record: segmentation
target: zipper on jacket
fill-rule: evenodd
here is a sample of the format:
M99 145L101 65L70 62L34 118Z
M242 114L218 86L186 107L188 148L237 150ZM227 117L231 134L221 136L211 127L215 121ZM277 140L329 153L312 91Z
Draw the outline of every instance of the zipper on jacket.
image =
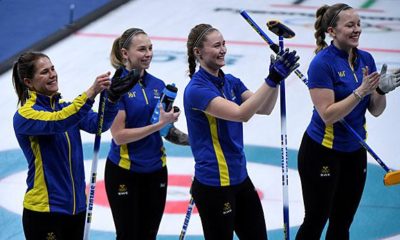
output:
M75 215L76 211L76 196L75 189L74 180L72 172L72 165L71 150L71 146L69 137L67 132L65 132L66 139L68 144L68 157L70 172L70 176L72 185L73 203L73 210L72 214Z
M50 99L49 103L50 101L50 106L52 110L56 110L56 106L55 103L56 105L55 99L52 95L50 98Z
M142 92L146 102L146 106L147 105L149 104L147 96L143 85L140 81L139 84L141 87Z
M358 79L355 73L354 69L353 64L350 63L350 61L348 61L350 68L351 69L356 82L358 82Z

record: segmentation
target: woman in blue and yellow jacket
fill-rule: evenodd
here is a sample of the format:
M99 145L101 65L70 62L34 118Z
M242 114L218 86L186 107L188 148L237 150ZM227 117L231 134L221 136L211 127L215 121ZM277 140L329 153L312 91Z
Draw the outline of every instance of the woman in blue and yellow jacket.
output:
M110 56L112 66L123 76L133 69L140 71L141 79L129 92L121 97L118 113L110 130L113 138L105 167L104 179L107 196L113 217L116 230L116 240L156 240L166 202L168 179L166 152L160 132L167 125L177 121L180 112L169 111L165 112L158 104L165 86L165 82L148 72L153 56L153 45L148 35L141 28L129 28L114 40ZM187 136L175 127L171 127L164 139L176 144L187 145ZM161 109L158 122L152 122L152 116L155 108Z
M57 73L49 57L42 53L28 52L21 55L13 67L13 82L18 98L18 102L21 106L15 114L13 121L14 129L18 142L28 162L27 189L24 199L23 224L26 239L82 239L85 220L86 201L85 188L85 181L82 144L80 130L95 134L98 128L97 114L91 110L96 95L105 89L112 95L106 103L102 131L106 131L110 126L118 110L116 103L120 95L121 85L116 87L111 84L109 72L98 76L92 86L71 102L63 102L58 91L58 78Z
M276 57L272 57L269 69L269 74L258 90L254 93L246 87L242 80L221 70L226 65L225 57L228 52L222 32L208 24L201 23L191 29L187 39L187 51L190 82L186 86L183 99L190 144L195 162L194 179L191 188L191 193L195 202L200 216L205 240L230 240L234 238L234 233L241 239L267 240L267 232L264 214L260 199L248 173L246 156L244 152L243 125L256 114L269 115L272 111L277 99L280 82L290 75L292 71L298 67L296 52L287 49Z

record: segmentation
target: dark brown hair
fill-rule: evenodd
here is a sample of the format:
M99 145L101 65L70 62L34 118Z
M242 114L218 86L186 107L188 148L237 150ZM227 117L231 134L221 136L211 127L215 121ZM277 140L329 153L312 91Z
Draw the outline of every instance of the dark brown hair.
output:
M203 44L206 39L206 36L210 33L217 30L218 29L213 28L210 24L199 24L194 27L191 30L188 37L187 44L187 51L189 68L188 73L188 74L191 79L196 70L196 58L194 52L194 48L196 47L200 49L203 48Z
M36 63L39 59L44 58L49 58L48 56L42 53L38 52L26 52L21 54L13 66L13 70L12 77L13 85L18 97L18 105L24 105L28 96L28 88L24 82L24 78L34 79L33 78L37 70L36 67Z

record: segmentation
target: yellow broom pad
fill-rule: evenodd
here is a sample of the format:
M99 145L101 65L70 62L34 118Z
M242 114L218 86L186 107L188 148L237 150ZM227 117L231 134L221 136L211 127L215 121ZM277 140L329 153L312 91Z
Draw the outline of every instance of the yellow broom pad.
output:
M385 174L384 179L384 185L389 186L393 185L400 184L400 170L396 170L398 171L391 171Z

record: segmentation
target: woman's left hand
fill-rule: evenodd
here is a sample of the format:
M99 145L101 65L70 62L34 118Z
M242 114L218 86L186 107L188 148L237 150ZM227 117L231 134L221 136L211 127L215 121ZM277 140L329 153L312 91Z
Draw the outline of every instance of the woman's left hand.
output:
M365 67L363 70L363 75L362 84L356 90L358 94L362 97L364 97L370 94L378 88L380 75L378 72L374 72L370 74L369 75L369 71L368 67Z
M182 111L175 112L173 107L169 112L164 111L164 110L161 103L160 106L160 114L159 121L163 127L164 126L168 124L168 123L172 123L177 121L181 112Z
M96 77L96 78L93 84L92 85L86 92L89 98L93 100L97 95L98 94L104 90L109 88L111 84L110 75L112 73L108 72L107 72Z

